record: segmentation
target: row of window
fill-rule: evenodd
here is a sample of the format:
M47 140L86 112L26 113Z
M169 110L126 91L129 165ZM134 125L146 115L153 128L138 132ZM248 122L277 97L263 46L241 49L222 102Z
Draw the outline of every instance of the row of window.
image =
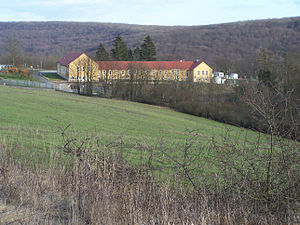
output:
M76 78L73 76L69 78L71 79L69 80L74 81L76 80L81 81L86 81L86 77L85 76ZM174 79L177 80L182 81L180 80L184 80L178 76L180 75L175 75ZM161 80L169 80L167 79L162 77ZM98 77L99 80L102 80L100 79L102 78Z
M80 72L81 71L81 67L79 66L77 66L77 72ZM86 69L84 65L82 68L82 72L85 72L85 68ZM90 67L87 67L87 71L90 72Z
M209 71L202 71L202 75L208 75L209 73ZM198 71L198 75L201 75L201 71Z
M152 73L152 75L162 75L163 73L163 71L161 70L158 71L158 74L156 70L153 70ZM176 69L178 70L171 70L170 74L173 75L174 74L179 75L180 73L180 69ZM105 76L107 71L106 70L102 70L102 75L104 75ZM125 76L125 70L121 70L121 75ZM168 75L169 74L169 70L165 70L164 73L166 75ZM108 74L111 75L112 75L113 70L112 72L112 70L108 70ZM119 70L115 70L115 75L119 75ZM127 74L130 75L131 71L129 70L128 69ZM136 74L139 72L136 70L135 69L134 74ZM150 71L146 71L146 74L149 75ZM189 71L186 71L186 75L190 74L189 73Z
M172 69L170 73L171 75L175 75L173 74L179 75L181 71L179 70L181 69ZM77 72L81 72L79 71L85 72L86 69L83 65L82 69L79 65L77 68ZM209 71L202 71L202 75L208 75L209 73ZM157 71L155 70L153 70L152 73L153 76L157 75ZM121 70L121 75L124 76L125 74L125 70ZM169 70L165 70L164 73L166 75L170 74L169 73ZM163 71L161 70L159 70L158 73L158 75L162 75ZM119 75L119 70L115 70L115 75ZM102 70L102 74L105 75L106 75L106 70ZM108 70L108 74L111 75L112 75L112 70ZM89 72L90 71L90 67L87 67L87 71ZM190 71L186 71L186 75L188 76L189 72ZM198 75L201 75L201 71L198 71ZM129 71L128 69L127 74L130 75L130 70ZM146 74L149 75L149 71L146 71ZM137 70L133 73L137 74Z

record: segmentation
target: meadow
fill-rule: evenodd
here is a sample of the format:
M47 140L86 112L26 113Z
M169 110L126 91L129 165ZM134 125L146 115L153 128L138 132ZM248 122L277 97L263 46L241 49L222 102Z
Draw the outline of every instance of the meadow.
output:
M259 133L206 119L182 113L163 107L112 99L95 98L57 92L5 87L0 87L0 128L0 136L18 140L15 142L26 144L27 149L34 149L39 142L44 148L47 144L58 144L61 140L61 131L68 126L70 130L76 131L76 136L86 137L95 133L100 136L103 141L116 141L121 139L128 144L145 143L156 145L163 137L164 145L169 147L176 146L181 146L185 144L186 140L192 137L198 139L194 141L202 146L206 146L210 145L212 138L222 139L226 134L235 139L239 139L244 140L246 136L248 141L256 142Z
M41 75L47 79L51 81L65 81L65 79L64 79L57 74L57 73L41 72Z
M104 134L117 137L121 135L128 138L137 139L143 139L145 138L156 139L162 131L167 136L169 140L180 140L185 139L185 130L197 130L204 140L208 140L213 136L223 135L228 127L232 132L236 132L234 135L242 133L246 133L254 137L258 134L254 132L206 119L182 113L163 107L125 101L110 99L95 98L57 92L52 92L29 89L2 87L0 89L1 100L0 101L1 106L0 111L1 116L0 122L3 132L9 128L36 129L47 131L56 131L61 127L65 125L71 124L73 128L81 132L96 130Z
M0 86L0 193L0 208L0 223L23 222L29 224L204 224L278 224L298 221L298 201L300 152L298 143L262 134L245 129L182 113L167 108L132 102L26 88L17 88Z

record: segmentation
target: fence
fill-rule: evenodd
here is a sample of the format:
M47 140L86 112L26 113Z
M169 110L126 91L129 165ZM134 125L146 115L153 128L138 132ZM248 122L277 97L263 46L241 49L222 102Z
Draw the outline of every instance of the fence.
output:
M34 88L51 89L58 91L73 93L78 93L78 92L77 88L73 85L69 83L46 83L33 81L25 80L16 80L2 79L1 81L0 79L0 84L10 86L15 86L30 87ZM95 95L100 95L104 93L104 88L102 87L93 87L92 94ZM80 93L86 93L86 90L85 85L81 84L80 87Z
M56 89L58 85L53 83L45 83L33 81L27 80L16 80L2 79L1 81L0 79L0 83L4 85L13 86L19 86L30 87L39 88L52 89Z

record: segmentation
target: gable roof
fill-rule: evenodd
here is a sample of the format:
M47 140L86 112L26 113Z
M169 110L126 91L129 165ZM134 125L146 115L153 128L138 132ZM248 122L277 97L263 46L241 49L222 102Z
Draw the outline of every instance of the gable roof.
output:
M116 69L120 70L137 69L149 69L151 70L156 69L160 69L165 70L163 69L169 70L174 69L191 70L198 66L201 62L199 61L99 61L95 62L99 65L99 69Z
M71 52L67 54L62 57L58 62L60 65L65 66L69 65L69 64L81 55L85 53L75 52Z

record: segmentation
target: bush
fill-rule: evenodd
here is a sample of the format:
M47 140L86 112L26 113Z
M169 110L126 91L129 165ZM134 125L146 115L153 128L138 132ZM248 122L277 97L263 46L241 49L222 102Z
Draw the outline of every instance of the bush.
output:
M17 67L11 67L8 69L9 73L18 73L18 71L19 71Z
M25 69L20 69L19 72L21 74L27 75L28 73L29 72Z
M266 192L268 171L266 167L269 161L268 152L260 149L266 145L258 142L255 146L245 146L225 135L220 142L212 141L216 151L208 155L204 154L205 148L197 148L202 145L197 138L197 133L189 132L192 137L187 139L183 145L166 146L161 143L139 143L133 146L128 144L121 138L105 143L95 134L85 137L78 137L76 131L68 132L66 128L61 131L63 136L61 145L51 147L51 156L47 167L36 164L32 165L32 159L20 161L14 159L15 153L26 149L21 145L16 150L16 146L4 141L0 144L2 152L0 156L0 188L1 196L6 203L11 203L18 206L16 213L20 222L27 224L184 224L292 224L299 224L299 169L300 152L299 145L295 142L277 142L283 151L276 151L272 159L272 168L270 172L270 183L267 196ZM137 165L128 162L124 149L140 150L141 154L141 162ZM173 171L167 179L163 180L153 174L161 170ZM10 224L3 214L0 219L0 224ZM41 157L40 152L35 151L30 154L35 159ZM206 170L215 166L216 170L207 175ZM162 162L160 167L154 164L155 160ZM197 166L191 167L191 162L198 162ZM173 151L179 154L168 154ZM33 166L28 168L28 164Z
M7 70L1 70L1 73L8 74L9 71Z

